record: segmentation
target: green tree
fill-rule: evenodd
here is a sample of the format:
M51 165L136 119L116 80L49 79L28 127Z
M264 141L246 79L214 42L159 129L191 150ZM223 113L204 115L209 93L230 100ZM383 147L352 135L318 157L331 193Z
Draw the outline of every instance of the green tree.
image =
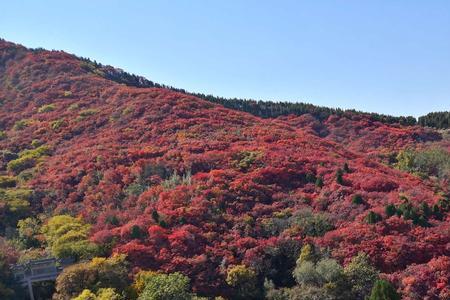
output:
M238 265L232 267L228 270L226 280L227 284L234 288L236 292L235 299L254 299L258 298L257 279L256 273L251 269L243 265Z
M285 290L281 289L276 289L274 283L266 278L264 282L264 293L265 299L270 300L287 300L289 299L287 294Z
M313 262L315 262L316 258L316 256L314 248L311 244L305 244L301 249L299 258L297 261L297 265L299 265L304 262L308 261Z
M19 188L13 189L0 189L0 215L2 215L2 218L0 218L0 233L8 228L16 228L18 220L25 218L29 215L30 211L30 201L32 198L33 193L32 190Z
M390 217L396 214L397 210L394 204L388 204L385 208L385 212L388 217Z
M178 272L170 274L166 274L154 272L146 272L141 276L140 280L142 280L144 284L144 287L141 294L139 296L138 300L190 300L194 297L190 290L190 281L188 277Z
M124 255L116 255L109 258L95 258L88 262L81 263L70 266L64 269L62 273L58 277L56 281L56 292L54 296L56 300L70 299L81 295L86 289L98 296L105 291L101 291L101 289L114 289L120 294L124 292L129 285L127 262ZM89 294L87 291L85 294Z
M333 229L334 227L330 219L326 213L315 213L308 208L302 209L296 212L290 219L290 223L299 226L301 229L303 234L307 236L323 236L327 232Z
M324 258L319 261L316 265L316 271L317 273L320 277L324 284L325 283L329 283L340 282L343 278L343 269L342 267L336 260L328 258Z
M116 293L115 289L111 288L100 288L97 293L94 293L88 289L83 290L81 294L80 294L76 297L72 299L74 300L122 300L123 298L122 296L117 293Z
M328 258L321 258L316 264L310 260L298 260L297 265L293 272L293 276L299 285L298 288L294 288L290 291L285 292L290 295L289 299L347 299L350 295L349 291L350 289L345 277L343 269L341 265L336 260Z
M446 149L437 147L432 149L419 150L407 149L399 152L397 156L397 162L396 167L402 170L425 177L428 176L434 176L441 179L450 179L450 154Z
M32 248L39 247L40 243L37 237L40 233L40 227L41 225L39 220L35 218L30 217L20 220L17 225L18 231L18 239L23 248Z
M313 286L297 286L285 291L285 294L287 294L287 298L281 298L284 300L336 300L336 296L330 295L326 289L321 287Z
M47 223L42 227L42 231L50 248L53 255L59 258L64 258L85 259L90 258L96 255L99 248L88 240L90 225L85 223L79 218L75 218L68 215L58 215L60 216L55 216L49 219Z
M301 263L294 269L293 274L294 277L297 283L301 285L314 285L318 286L320 284L321 278L317 271L316 272L315 264L310 261L306 261Z
M401 299L395 288L387 281L385 280L377 280L374 285L370 295L369 300L399 300Z
M422 212L425 217L429 217L431 214L431 209L427 203L426 202L422 202L420 206L420 208Z
M364 252L360 252L358 255L353 257L351 261L344 269L344 273L349 284L351 288L352 299L358 300L362 300L366 298L369 294L375 281L378 279L378 273L376 269L372 266L370 264L368 256Z

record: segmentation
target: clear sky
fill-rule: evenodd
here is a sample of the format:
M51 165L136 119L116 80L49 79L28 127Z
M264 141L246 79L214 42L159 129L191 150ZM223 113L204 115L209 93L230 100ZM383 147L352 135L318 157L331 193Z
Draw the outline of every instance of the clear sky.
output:
M117 1L113 0L33 1L2 1L0 8L0 37L27 46L62 50L109 64L146 77L151 80L196 92L210 93L221 96L273 100L303 101L319 105L347 108L398 115L421 115L430 111L450 110L450 0L311 0L307 1L217 0L203 1L189 0Z

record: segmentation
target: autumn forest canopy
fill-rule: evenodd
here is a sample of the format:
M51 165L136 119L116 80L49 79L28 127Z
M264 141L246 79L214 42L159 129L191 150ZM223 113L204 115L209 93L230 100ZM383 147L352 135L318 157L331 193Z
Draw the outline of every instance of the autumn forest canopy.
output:
M34 283L33 290L37 299L158 299L270 299L450 299L450 112L433 112L418 119L315 106L311 104L230 99L196 93L155 83L142 77L64 52L30 49L0 39L0 299L27 299L26 290L15 277L11 266L50 257L72 261L53 282Z

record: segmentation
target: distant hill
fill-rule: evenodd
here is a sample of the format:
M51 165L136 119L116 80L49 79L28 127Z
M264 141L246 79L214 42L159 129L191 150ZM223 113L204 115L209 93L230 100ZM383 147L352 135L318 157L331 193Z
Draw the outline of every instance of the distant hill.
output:
M388 115L373 113L369 113L353 110L344 110L337 108L332 108L317 106L312 104L299 102L280 102L256 100L249 99L227 98L207 94L187 92L186 90L160 84L151 81L141 76L131 74L120 69L109 66L106 66L86 58L79 58L86 62L88 68L105 78L130 86L141 87L151 87L164 88L183 93L186 93L207 100L211 102L220 104L228 108L244 111L263 118L273 118L291 114L299 116L305 114L310 114L320 120L324 120L331 115L345 116L349 118L356 116L364 116L373 121L377 121L388 124L417 125L438 128L442 129L449 128L449 112L434 112L425 116L419 117L419 122L413 116L403 116L397 117Z

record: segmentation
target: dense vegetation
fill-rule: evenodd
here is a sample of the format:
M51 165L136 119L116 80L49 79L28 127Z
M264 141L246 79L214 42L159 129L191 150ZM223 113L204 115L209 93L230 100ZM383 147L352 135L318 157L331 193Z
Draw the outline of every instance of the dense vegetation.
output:
M450 127L450 111L445 111L447 112L433 112L428 114L424 116L419 117L418 121L418 125L419 124L423 126L433 127L441 129L449 129Z
M422 127L382 123L365 114L331 113L323 116L310 110L270 119L277 109L262 118L163 87L132 87L142 78L113 70L109 76L107 68L59 51L31 50L6 42L0 42L0 233L0 298L21 299L9 269L9 264L47 256L75 259L75 263L64 270L55 282L54 299L200 299L204 297L221 297L227 299L368 299L444 299L450 297L449 221L450 199L448 164L449 142L440 132Z

